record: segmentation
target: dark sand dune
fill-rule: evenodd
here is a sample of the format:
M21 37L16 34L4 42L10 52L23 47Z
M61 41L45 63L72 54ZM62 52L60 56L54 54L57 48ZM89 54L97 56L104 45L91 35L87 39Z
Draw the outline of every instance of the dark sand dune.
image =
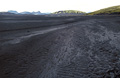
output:
M52 20L58 20L57 22L53 21L51 21L52 24L44 22L41 26L39 21L39 23L38 28L35 28L31 29L31 27L34 27L35 23L31 23L30 28L24 22L23 27L23 28L18 27L14 28L16 26L11 26L14 25L19 26L19 24L18 23L14 24L8 24L12 27L8 29L0 29L0 78L120 78L120 24L120 17L118 16L83 16L79 17L50 17L38 18L40 19L34 17L33 19L40 20L45 20L43 19ZM32 21L30 16L28 16L28 19ZM7 23L4 23L4 24L7 28ZM16 44L15 40L19 40ZM0 25L1 28L4 27ZM3 24L3 23L0 22L0 24ZM30 22L26 23L29 24ZM1 21L3 21L2 18ZM72 20L69 19L74 19ZM27 29L25 28L28 27ZM17 29L22 29L20 30Z

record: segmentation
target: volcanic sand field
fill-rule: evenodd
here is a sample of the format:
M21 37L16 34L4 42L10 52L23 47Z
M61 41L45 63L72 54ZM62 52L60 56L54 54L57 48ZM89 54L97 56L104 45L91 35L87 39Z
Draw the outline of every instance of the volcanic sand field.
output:
M120 16L71 16L53 17L48 16L20 15L10 15L8 16L0 16L0 78L120 78Z

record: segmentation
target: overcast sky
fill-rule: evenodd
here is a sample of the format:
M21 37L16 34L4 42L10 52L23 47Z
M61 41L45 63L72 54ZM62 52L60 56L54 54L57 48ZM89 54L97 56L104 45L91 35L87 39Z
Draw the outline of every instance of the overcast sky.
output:
M0 0L0 11L16 10L19 12L26 11L30 11L30 12L34 11L49 12L53 12L61 10L78 10L86 12L90 12L100 9L107 7L118 5L120 5L120 0Z

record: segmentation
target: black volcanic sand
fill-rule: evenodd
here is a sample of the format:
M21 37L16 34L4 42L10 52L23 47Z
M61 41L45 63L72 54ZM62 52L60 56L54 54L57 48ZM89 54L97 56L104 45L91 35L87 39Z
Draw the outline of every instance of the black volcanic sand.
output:
M120 16L89 16L67 17L57 17L35 16L0 16L0 49L0 78L120 78L120 24ZM14 42L16 38L21 39L18 43ZM45 33L43 33L39 32L41 31ZM34 31L36 35L33 34ZM32 34L34 35L30 36L28 36ZM39 22L39 21L43 21L44 22ZM50 30L53 29L55 30ZM51 31L46 31L49 30ZM10 42L13 41L12 43Z

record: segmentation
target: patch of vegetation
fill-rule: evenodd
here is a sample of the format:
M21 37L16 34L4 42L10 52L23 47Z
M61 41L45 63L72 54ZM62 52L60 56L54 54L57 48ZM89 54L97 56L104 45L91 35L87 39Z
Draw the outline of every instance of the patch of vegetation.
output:
M116 14L120 14L120 4L119 6L115 6L102 9L101 9L97 11L92 12L85 15L102 15L109 14L107 15Z
M74 10L65 10L61 11L58 11L51 14L78 14L85 13L85 12Z

